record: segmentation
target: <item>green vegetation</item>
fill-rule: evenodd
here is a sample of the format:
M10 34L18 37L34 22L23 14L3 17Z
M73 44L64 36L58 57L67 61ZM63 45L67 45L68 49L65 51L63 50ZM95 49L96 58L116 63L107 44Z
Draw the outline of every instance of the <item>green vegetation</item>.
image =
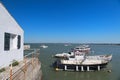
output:
M19 62L15 60L13 60L12 65L13 67L19 65ZM11 65L10 63L9 67Z
M0 70L0 74L1 73L5 71L5 68L1 68Z

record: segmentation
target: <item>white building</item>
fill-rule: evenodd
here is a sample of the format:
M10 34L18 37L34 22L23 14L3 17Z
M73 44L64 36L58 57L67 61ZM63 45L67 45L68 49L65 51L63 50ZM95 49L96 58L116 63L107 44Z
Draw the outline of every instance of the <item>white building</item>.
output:
M24 32L21 28L13 18L2 4L0 1L0 67L4 67L9 65L13 60L19 60L17 61L23 60L23 45L24 41L23 43L24 35L23 37L24 33Z

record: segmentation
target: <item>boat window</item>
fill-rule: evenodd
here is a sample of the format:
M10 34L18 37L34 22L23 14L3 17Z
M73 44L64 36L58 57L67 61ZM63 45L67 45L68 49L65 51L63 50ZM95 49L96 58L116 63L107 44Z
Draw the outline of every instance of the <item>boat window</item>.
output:
M78 49L80 48L75 48Z
M71 54L71 52L68 52L68 54Z
M70 58L75 58L75 56L70 56Z

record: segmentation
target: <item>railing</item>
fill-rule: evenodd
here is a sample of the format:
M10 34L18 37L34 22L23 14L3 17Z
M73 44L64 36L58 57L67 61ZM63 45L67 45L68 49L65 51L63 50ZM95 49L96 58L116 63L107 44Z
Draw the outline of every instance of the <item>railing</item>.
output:
M6 79L2 79L5 80L32 80L36 78L32 75L36 75L34 73L39 70L35 70L41 67L40 62L38 58L39 56L40 51L38 48L37 50L35 49L34 51L24 56L24 63L23 64L17 71L13 72L13 68L11 64L10 69L10 76Z

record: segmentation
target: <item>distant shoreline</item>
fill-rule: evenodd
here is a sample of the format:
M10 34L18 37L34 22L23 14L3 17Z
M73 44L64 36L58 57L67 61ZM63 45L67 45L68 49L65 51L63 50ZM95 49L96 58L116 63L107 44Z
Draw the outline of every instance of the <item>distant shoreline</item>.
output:
M23 43L26 44L81 44L82 46L82 44L95 45L120 45L120 43Z

